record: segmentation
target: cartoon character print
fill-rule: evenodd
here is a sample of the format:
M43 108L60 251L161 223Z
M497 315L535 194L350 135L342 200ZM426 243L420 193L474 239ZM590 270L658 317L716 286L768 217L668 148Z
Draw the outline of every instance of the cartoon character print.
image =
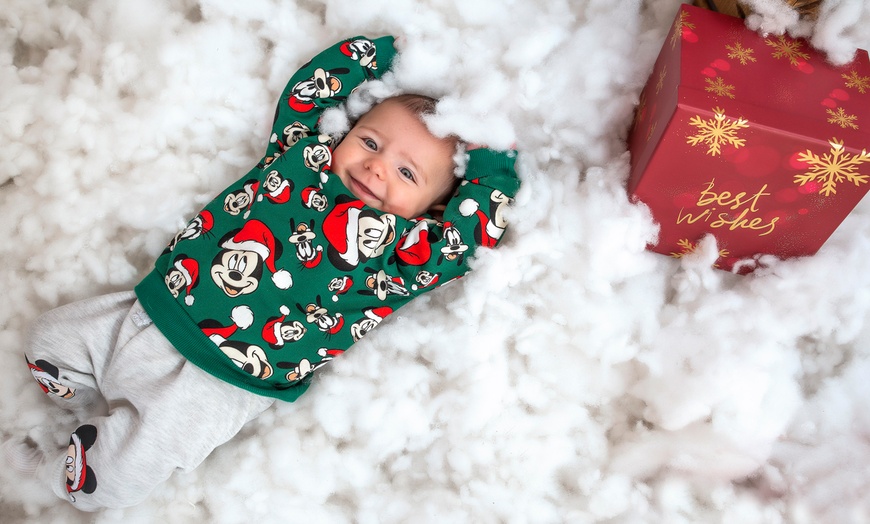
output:
M290 371L286 373L285 378L291 385L299 382L319 368L326 364L329 361L321 361L313 364L309 359L303 359L298 362L277 362L277 367L284 369L290 369Z
M363 310L364 317L358 320L351 325L351 333L354 342L357 342L373 329L385 318L393 312L393 309L387 306L381 306L377 307L368 307Z
M220 349L234 364L244 371L256 378L263 379L267 379L273 375L273 369L269 363L265 352L261 347L241 341L226 341L219 345Z
M383 270L376 270L369 268L365 268L366 272L370 273L365 282L366 289L358 291L361 294L366 294L376 296L379 300L383 301L390 295L408 296L409 292L405 287L404 280L400 277L394 277L389 275Z
M464 253L468 250L468 245L464 244L459 230L449 222L444 223L444 234L445 244L441 249L441 254L438 259L439 266L445 260L449 262L456 261L461 266L464 257Z
M200 322L197 327L217 345L221 344L234 335L239 329L244 330L248 329L253 323L254 319L253 313L249 307L245 305L233 307L230 316L232 324L226 324L214 319L207 319Z
M185 291L186 295L184 300L185 304L189 306L193 305L195 298L193 292L199 283L199 264L196 260L183 255L177 255L174 260L164 279L166 286L174 298L178 298L181 292Z
M322 356L322 361L328 361L344 353L346 351L342 349L328 349L323 347L318 350L318 355Z
M233 308L231 315L232 324L225 325L216 320L205 320L199 323L199 327L206 336L238 367L255 378L266 379L272 376L274 370L269 363L265 352L261 347L242 341L227 340L239 330L246 330L253 324L254 320L253 314L249 307L243 305Z
M468 217L475 214L479 222L475 229L475 238L478 243L485 247L494 247L505 230L507 223L503 215L506 208L510 202L510 198L502 192L494 189L490 196L488 214L481 210L478 202L472 199L465 199L460 203L459 210L462 215Z
M322 228L328 243L327 255L333 266L340 270L347 271L357 267L360 263L382 255L386 248L396 240L396 217L391 214L379 214L369 209L363 210L364 203L341 193L336 198L335 204L323 221Z
M283 290L288 289L292 286L292 276L285 270L276 268L276 262L283 254L283 247L269 228L263 222L256 220L249 220L243 228L231 231L220 240L219 244L222 249L213 260L210 271L213 282L228 296L233 298L252 293L259 287L264 265L272 274L272 280L276 287Z
M343 84L337 75L350 73L348 68L337 68L329 70L317 68L311 77L296 83L292 89L288 98L288 105L294 110L301 113L309 112L315 108L314 101L320 99L331 99L340 100L336 96L341 89Z
M282 136L280 139L276 133L273 133L269 141L277 145L280 152L283 152L294 145L300 140L310 135L311 129L306 125L298 121L294 121L283 129Z
M346 40L340 47L341 52L353 60L358 61L360 65L366 68L367 77L372 78L373 74L369 70L377 70L376 53L376 46L370 40L364 39Z
M432 253L432 243L436 238L433 233L429 231L429 220L418 220L410 230L403 235L399 241L395 254L391 256L390 263L397 263L407 265L416 266L425 265L430 261Z
M69 443L67 456L65 460L66 482L66 488L70 502L76 502L75 493L80 492L87 494L93 494L97 487L97 478L92 468L87 462L87 453L97 440L97 428L89 424L78 427L71 435Z
M262 161L257 164L258 169L262 169L269 165L286 151L300 140L310 135L311 129L307 126L299 121L295 121L283 129L281 138L277 133L272 133L270 140L270 144L275 144L278 150L272 155L266 156ZM277 120L280 112L276 110L274 117L273 125Z
M292 384L297 383L344 352L344 350L338 349L319 348L318 354L321 358L320 362L313 363L308 359L303 359L298 362L277 362L277 367L291 370L285 375L285 379Z
M346 294L352 287L354 283L353 279L347 275L342 277L335 277L328 283L327 288L330 291L334 293L332 299L334 301L338 301L340 296Z
M214 225L214 219L212 213L204 209L180 231L172 239L164 252L165 253L173 251L178 242L185 240L193 240L204 234L209 234Z
M304 267L310 269L319 265L322 259L322 247L313 245L313 239L317 237L314 228L315 223L313 219L308 223L299 223L298 226L292 218L289 224L293 232L288 239L295 246L297 259L301 262Z
M46 394L52 394L63 399L72 399L75 395L75 389L64 385L60 383L59 369L51 363L41 359L37 359L32 363L26 358L28 367L34 378Z
M418 286L415 284L412 289L425 288L431 286L436 285L440 279L441 273L433 273L429 271L425 270L421 270L415 277L416 283L420 285Z
M264 192L258 195L257 200L262 201L265 199L274 204L284 204L289 201L294 187L293 181L285 178L276 170L271 170L266 176L265 180L263 181L262 188Z
M307 144L303 150L303 159L305 166L315 172L321 172L326 169L330 168L332 161L332 152L329 146L332 138L327 135L319 135L317 144Z
M320 188L316 186L308 186L301 191L301 198L304 206L309 209L313 209L319 212L323 212L328 206L328 200L321 192Z
M337 313L334 315L330 315L328 310L322 306L321 298L318 294L314 303L308 303L304 308L301 304L297 303L297 307L302 313L306 315L306 321L317 326L319 330L328 335L334 335L340 332L344 325L344 319L341 313Z
M245 211L244 217L246 218L250 212L250 207L254 202L254 198L258 190L259 184L258 180L252 179L244 183L242 189L229 193L225 198L223 207L224 211L231 215L236 216Z
M262 330L262 336L272 349L280 349L286 342L296 342L302 339L308 329L302 323L297 320L287 321L286 317L291 313L287 306L283 305L279 309L280 315L269 318Z

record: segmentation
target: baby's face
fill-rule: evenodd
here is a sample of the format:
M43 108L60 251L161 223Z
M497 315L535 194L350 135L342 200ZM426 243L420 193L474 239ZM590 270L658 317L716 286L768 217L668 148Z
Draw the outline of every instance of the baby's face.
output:
M370 207L408 219L416 218L444 199L452 190L455 179L453 171L454 142L438 138L431 134L416 114L397 101L387 100L377 105L359 119L333 153L331 169L355 197Z

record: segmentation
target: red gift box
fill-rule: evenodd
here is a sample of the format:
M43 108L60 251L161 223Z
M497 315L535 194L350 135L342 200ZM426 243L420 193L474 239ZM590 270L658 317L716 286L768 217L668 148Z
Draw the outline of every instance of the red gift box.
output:
M769 254L784 258L814 254L870 188L870 66L867 52L860 49L854 62L835 68L804 40L780 36L764 37L746 28L742 20L684 4L678 13L642 94L629 138L631 172L627 187L631 200L646 203L660 227L659 239L649 249L676 257L690 253L705 234L715 235L721 254L715 265L723 270L752 271L759 254Z

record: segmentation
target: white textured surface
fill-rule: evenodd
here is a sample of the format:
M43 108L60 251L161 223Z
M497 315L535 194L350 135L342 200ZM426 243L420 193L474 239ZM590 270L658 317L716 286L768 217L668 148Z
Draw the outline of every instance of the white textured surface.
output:
M0 467L0 521L7 522L354 522L365 523L542 522L866 522L870 515L870 326L870 208L865 200L816 257L781 263L747 278L707 269L703 255L680 262L643 250L656 230L643 209L628 204L623 188L628 160L623 142L637 98L678 5L675 0L501 0L169 1L102 0L57 2L6 0L0 14L0 279L0 427L3 435L29 433L39 440L63 442L75 423L52 407L32 381L20 354L28 325L40 312L59 304L135 285L174 232L213 195L254 165L264 149L277 95L292 72L315 52L348 35L403 34L405 48L393 81L401 88L446 97L433 127L498 147L517 142L524 185L511 214L514 224L501 249L483 255L476 273L403 309L339 360L298 403L275 406L190 474L177 474L138 508L86 515ZM838 59L870 44L868 8L859 0L828 0L813 40Z

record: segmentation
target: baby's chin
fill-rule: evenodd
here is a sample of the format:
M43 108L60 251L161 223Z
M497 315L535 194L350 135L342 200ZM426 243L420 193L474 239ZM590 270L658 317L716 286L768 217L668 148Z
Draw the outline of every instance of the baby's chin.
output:
M382 212L387 212L382 209L382 206L375 196L370 194L360 187L360 185L353 180L353 178L348 175L344 175L336 174L351 195L356 199L363 202L367 206Z
M409 213L406 211L393 209L391 206L386 205L375 196L370 194L349 175L343 175L339 173L334 173L352 196L367 206L382 213L392 214L408 220L413 220L425 215L428 211L427 208L416 213Z

